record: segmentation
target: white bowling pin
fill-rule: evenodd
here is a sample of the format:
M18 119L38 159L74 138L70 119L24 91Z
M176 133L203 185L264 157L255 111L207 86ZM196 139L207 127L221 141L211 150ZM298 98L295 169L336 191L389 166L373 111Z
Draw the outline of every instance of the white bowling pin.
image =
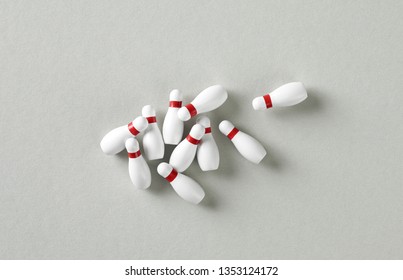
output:
M163 125L163 137L165 144L176 145L182 140L184 125L183 121L179 119L177 114L178 110L182 107L182 95L179 90L175 89L170 92L169 103L169 107L166 114Z
M145 160L142 156L139 147L139 142L134 138L130 138L125 141L125 146L127 150L129 159L128 166L129 174L132 182L134 186L138 189L145 189L149 187L151 183L151 175L149 167Z
M114 129L105 135L102 140L100 144L102 151L106 154L111 155L116 154L122 151L125 147L125 142L127 139L138 135L139 133L147 128L148 124L147 120L143 116L139 116L132 122L127 125L122 126Z
M204 191L200 185L195 181L191 178L181 173L179 173L169 164L164 162L159 164L157 169L158 173L168 181L179 196L190 203L197 204L201 202L205 195Z
M183 121L187 121L192 117L200 113L203 113L211 111L219 107L227 100L228 94L226 90L220 85L215 85L207 88L197 95L195 99L190 103L178 110L178 117Z
M253 163L257 164L265 157L266 153L265 149L260 142L259 142L254 138L247 134L243 132L238 130L232 123L224 119L219 126L219 130L231 140L240 154Z
M281 86L273 91L272 93L263 96L257 97L252 101L253 108L256 110L264 110L273 107L281 107L292 106L297 104L303 101L307 98L307 94L306 90L301 82L292 82Z
M205 128L199 124L195 124L191 129L188 136L177 145L173 151L171 155L169 163L179 172L185 171L191 164L194 159L196 153L197 147L201 139L205 133Z
M148 122L148 126L144 132L142 141L145 155L148 160L152 160L159 159L163 158L164 154L164 149L165 147L161 132L158 126L156 118L156 113L154 108L150 105L147 105L142 108L142 116L146 118Z
M212 135L211 130L210 120L207 116L202 116L197 119L196 123L201 124L205 129L205 134L202 138L198 146L197 151L197 157L198 163L202 171L207 171L214 170L218 169L220 157L219 159L219 151L216 143Z

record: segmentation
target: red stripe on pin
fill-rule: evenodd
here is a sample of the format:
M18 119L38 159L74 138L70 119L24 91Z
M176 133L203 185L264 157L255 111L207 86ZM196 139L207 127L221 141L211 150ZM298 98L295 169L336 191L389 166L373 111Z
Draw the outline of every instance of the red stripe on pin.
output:
M200 140L198 140L189 135L185 138L190 142L190 143L195 145L199 144Z
M157 121L155 116L153 116L145 118L147 119L148 123L156 123Z
M135 136L140 132L134 127L132 122L128 124L128 128L131 133Z
M182 106L182 101L170 101L169 103L169 107L177 108L181 108Z
M140 156L141 154L140 150L136 151L138 152L132 153L128 153L128 157L131 158L136 158Z
M227 136L231 141L233 138L239 131L235 126Z
M195 116L196 114L197 116L197 111L195 107L190 103L185 106L188 110L190 114L191 117Z
M266 108L270 108L272 107L272 103L271 98L269 94L265 95L263 97L265 101L266 105Z
M177 177L178 173L174 168L173 168L170 174L166 177L164 178L169 182L171 182Z
M211 133L211 127L207 127L206 129L205 127L205 134L210 133Z

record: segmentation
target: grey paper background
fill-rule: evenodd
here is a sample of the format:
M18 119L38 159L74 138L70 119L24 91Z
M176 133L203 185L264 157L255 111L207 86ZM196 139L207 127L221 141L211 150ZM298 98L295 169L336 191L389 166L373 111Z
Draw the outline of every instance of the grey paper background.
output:
M0 1L0 113L1 117L0 152L1 156L0 207L0 257L4 259L239 259L403 259L403 173L402 154L403 150L402 109L403 39L403 1L20 1ZM213 122L213 132L221 152L221 165L218 171L202 174L196 161L186 173L202 184L208 194L200 206L191 205L180 199L171 188L155 171L158 161L150 163L154 176L149 191L134 191L127 173L127 155L107 156L100 151L99 142L110 129L129 122L140 113L143 105L152 104L158 110L157 118L161 122L166 112L169 91L175 88L182 90L188 103L200 91L213 84L221 84L228 89L229 99L220 109L209 114ZM269 156L257 167L243 159L228 140L218 132L218 122L228 117L241 129L259 139L268 150ZM295 107L256 112L251 107L252 99L290 81L303 81L310 96L305 102Z

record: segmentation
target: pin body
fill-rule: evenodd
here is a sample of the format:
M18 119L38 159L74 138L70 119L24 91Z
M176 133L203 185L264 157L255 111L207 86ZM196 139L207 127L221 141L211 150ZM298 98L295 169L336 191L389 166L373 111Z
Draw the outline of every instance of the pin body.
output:
M159 159L163 158L164 152L165 147L161 132L157 124L156 115L155 109L150 105L145 105L142 110L142 116L146 118L149 126L145 129L143 137L143 146L145 155L148 160L152 160Z
M187 105L178 110L178 116L182 121L187 121L192 117L198 114L208 112L218 108L227 100L228 94L226 90L220 85L215 85L207 88L197 95L193 101Z
M151 175L149 167L145 160L142 156L139 147L138 141L134 138L130 138L126 140L125 144L128 154L129 159L128 162L128 168L130 177L133 184L137 189L145 189L149 187L151 183Z
M169 106L164 120L163 127L163 137L165 144L176 145L182 140L184 125L183 121L178 118L178 111L182 106L182 93L178 90L172 90L170 94L169 102Z
M120 152L125 149L125 141L129 138L137 136L140 132L146 129L148 125L147 121L143 116L138 117L132 122L127 125L122 126L114 129L105 135L102 140L100 144L102 151L106 154L111 155L116 154Z
M265 149L260 142L251 136L243 132L238 130L230 121L224 120L219 124L219 130L230 139L242 156L254 163L257 164L264 158L267 153Z
M205 133L200 142L197 149L197 160L201 170L205 171L209 171L218 169L220 159L219 155L219 151L216 143L211 132L211 125L210 120L207 116L202 116L197 119L197 123L202 125L205 129Z
M293 82L281 86L273 91L272 93L263 96L257 97L252 101L253 108L256 110L264 110L273 107L281 107L292 106L302 102L307 98L307 94L306 90L304 86L301 82Z
M178 172L182 172L186 170L191 164L196 154L197 146L205 133L205 130L203 126L199 124L195 124L192 128L188 136L181 142L176 146L171 155L169 162Z
M176 170L169 164L164 162L159 164L157 169L158 173L168 181L179 196L190 203L197 204L201 202L205 195L205 193L201 186L193 179L181 173Z

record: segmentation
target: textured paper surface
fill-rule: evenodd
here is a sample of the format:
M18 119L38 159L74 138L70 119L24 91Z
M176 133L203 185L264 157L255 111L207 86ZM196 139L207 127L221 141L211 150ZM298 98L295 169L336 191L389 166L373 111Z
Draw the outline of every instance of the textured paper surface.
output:
M194 259L198 258L251 259L403 259L402 119L403 26L401 1L370 2L366 1L174 1L16 1L0 1L0 123L1 182L0 187L0 257L6 259ZM184 202L156 172L157 161L150 163L154 180L149 191L134 191L127 170L127 155L107 156L100 151L99 142L110 129L128 123L140 113L143 105L150 104L156 107L160 126L167 108L169 90L180 88L188 102L203 89L214 84L221 84L228 89L229 98L223 107L211 114L213 134L220 149L221 163L219 171L202 173L195 161L186 173L202 184L207 195L200 207ZM295 107L256 112L251 108L252 99L290 81L303 81L308 91L309 99ZM268 150L268 156L257 166L244 160L216 127L221 119L229 119L240 129L258 138ZM186 134L193 121L186 123Z

